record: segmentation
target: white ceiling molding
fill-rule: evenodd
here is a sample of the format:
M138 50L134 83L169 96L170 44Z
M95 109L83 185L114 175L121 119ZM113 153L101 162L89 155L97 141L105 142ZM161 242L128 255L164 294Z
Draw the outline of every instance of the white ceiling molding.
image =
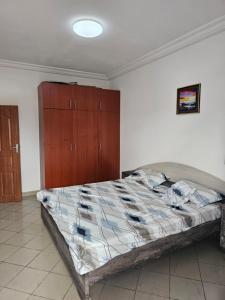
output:
M191 45L203 40L214 35L224 31L225 29L225 15L219 18L196 29L156 49L135 60L132 61L126 65L116 69L107 75L108 79L113 79L145 65L153 62L162 58Z
M108 80L107 76L103 74L89 72L85 72L71 69L67 69L55 67L31 64L20 62L8 60L0 59L0 67L8 68L12 68L24 70L39 72L54 74L72 76L80 78L86 78L104 80Z

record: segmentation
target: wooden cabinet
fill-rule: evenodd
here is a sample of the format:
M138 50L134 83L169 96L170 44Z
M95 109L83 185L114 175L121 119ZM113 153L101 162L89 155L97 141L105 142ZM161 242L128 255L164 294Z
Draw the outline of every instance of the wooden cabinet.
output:
M100 145L99 176L100 181L104 181L109 179L116 179L119 177L120 155L120 100L120 96L118 91L112 91L103 89L99 91L100 101L99 124L99 141Z
M39 113L40 135L41 169L41 176L42 188L48 188L95 182L119 178L119 166L120 110L120 97L118 91L114 91L92 87L64 84L59 84L44 82L39 87Z
M39 95L43 100L43 108L56 109L72 109L72 86L67 84L61 84L44 82L39 90Z

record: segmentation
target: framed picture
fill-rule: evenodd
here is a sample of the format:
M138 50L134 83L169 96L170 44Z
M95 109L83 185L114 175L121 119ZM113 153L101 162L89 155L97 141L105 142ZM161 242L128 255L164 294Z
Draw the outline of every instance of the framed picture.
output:
M177 114L195 113L199 113L200 111L200 98L201 88L201 84L195 84L197 85L186 86L188 87L179 88L177 91Z

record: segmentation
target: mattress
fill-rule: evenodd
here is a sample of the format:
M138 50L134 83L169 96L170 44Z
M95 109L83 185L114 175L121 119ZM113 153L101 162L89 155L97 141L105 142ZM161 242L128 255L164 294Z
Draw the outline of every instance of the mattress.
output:
M45 207L54 220L69 247L70 252L76 270L81 276L102 266L116 256L127 253L133 249L155 241L156 240L171 235L179 233L206 222L212 221L220 218L221 214L220 208L218 204L212 204L198 209L194 204L188 204L188 209L184 211L168 206L163 199L162 192L152 190L134 178L127 178L118 180L53 189L40 191L38 194L38 199ZM168 188L164 186L162 190Z

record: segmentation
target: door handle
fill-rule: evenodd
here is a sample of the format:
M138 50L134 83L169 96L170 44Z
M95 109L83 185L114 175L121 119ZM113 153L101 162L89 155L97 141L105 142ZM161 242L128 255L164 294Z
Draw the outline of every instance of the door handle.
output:
M19 144L17 144L11 148L12 150L15 149L17 154L19 151Z

